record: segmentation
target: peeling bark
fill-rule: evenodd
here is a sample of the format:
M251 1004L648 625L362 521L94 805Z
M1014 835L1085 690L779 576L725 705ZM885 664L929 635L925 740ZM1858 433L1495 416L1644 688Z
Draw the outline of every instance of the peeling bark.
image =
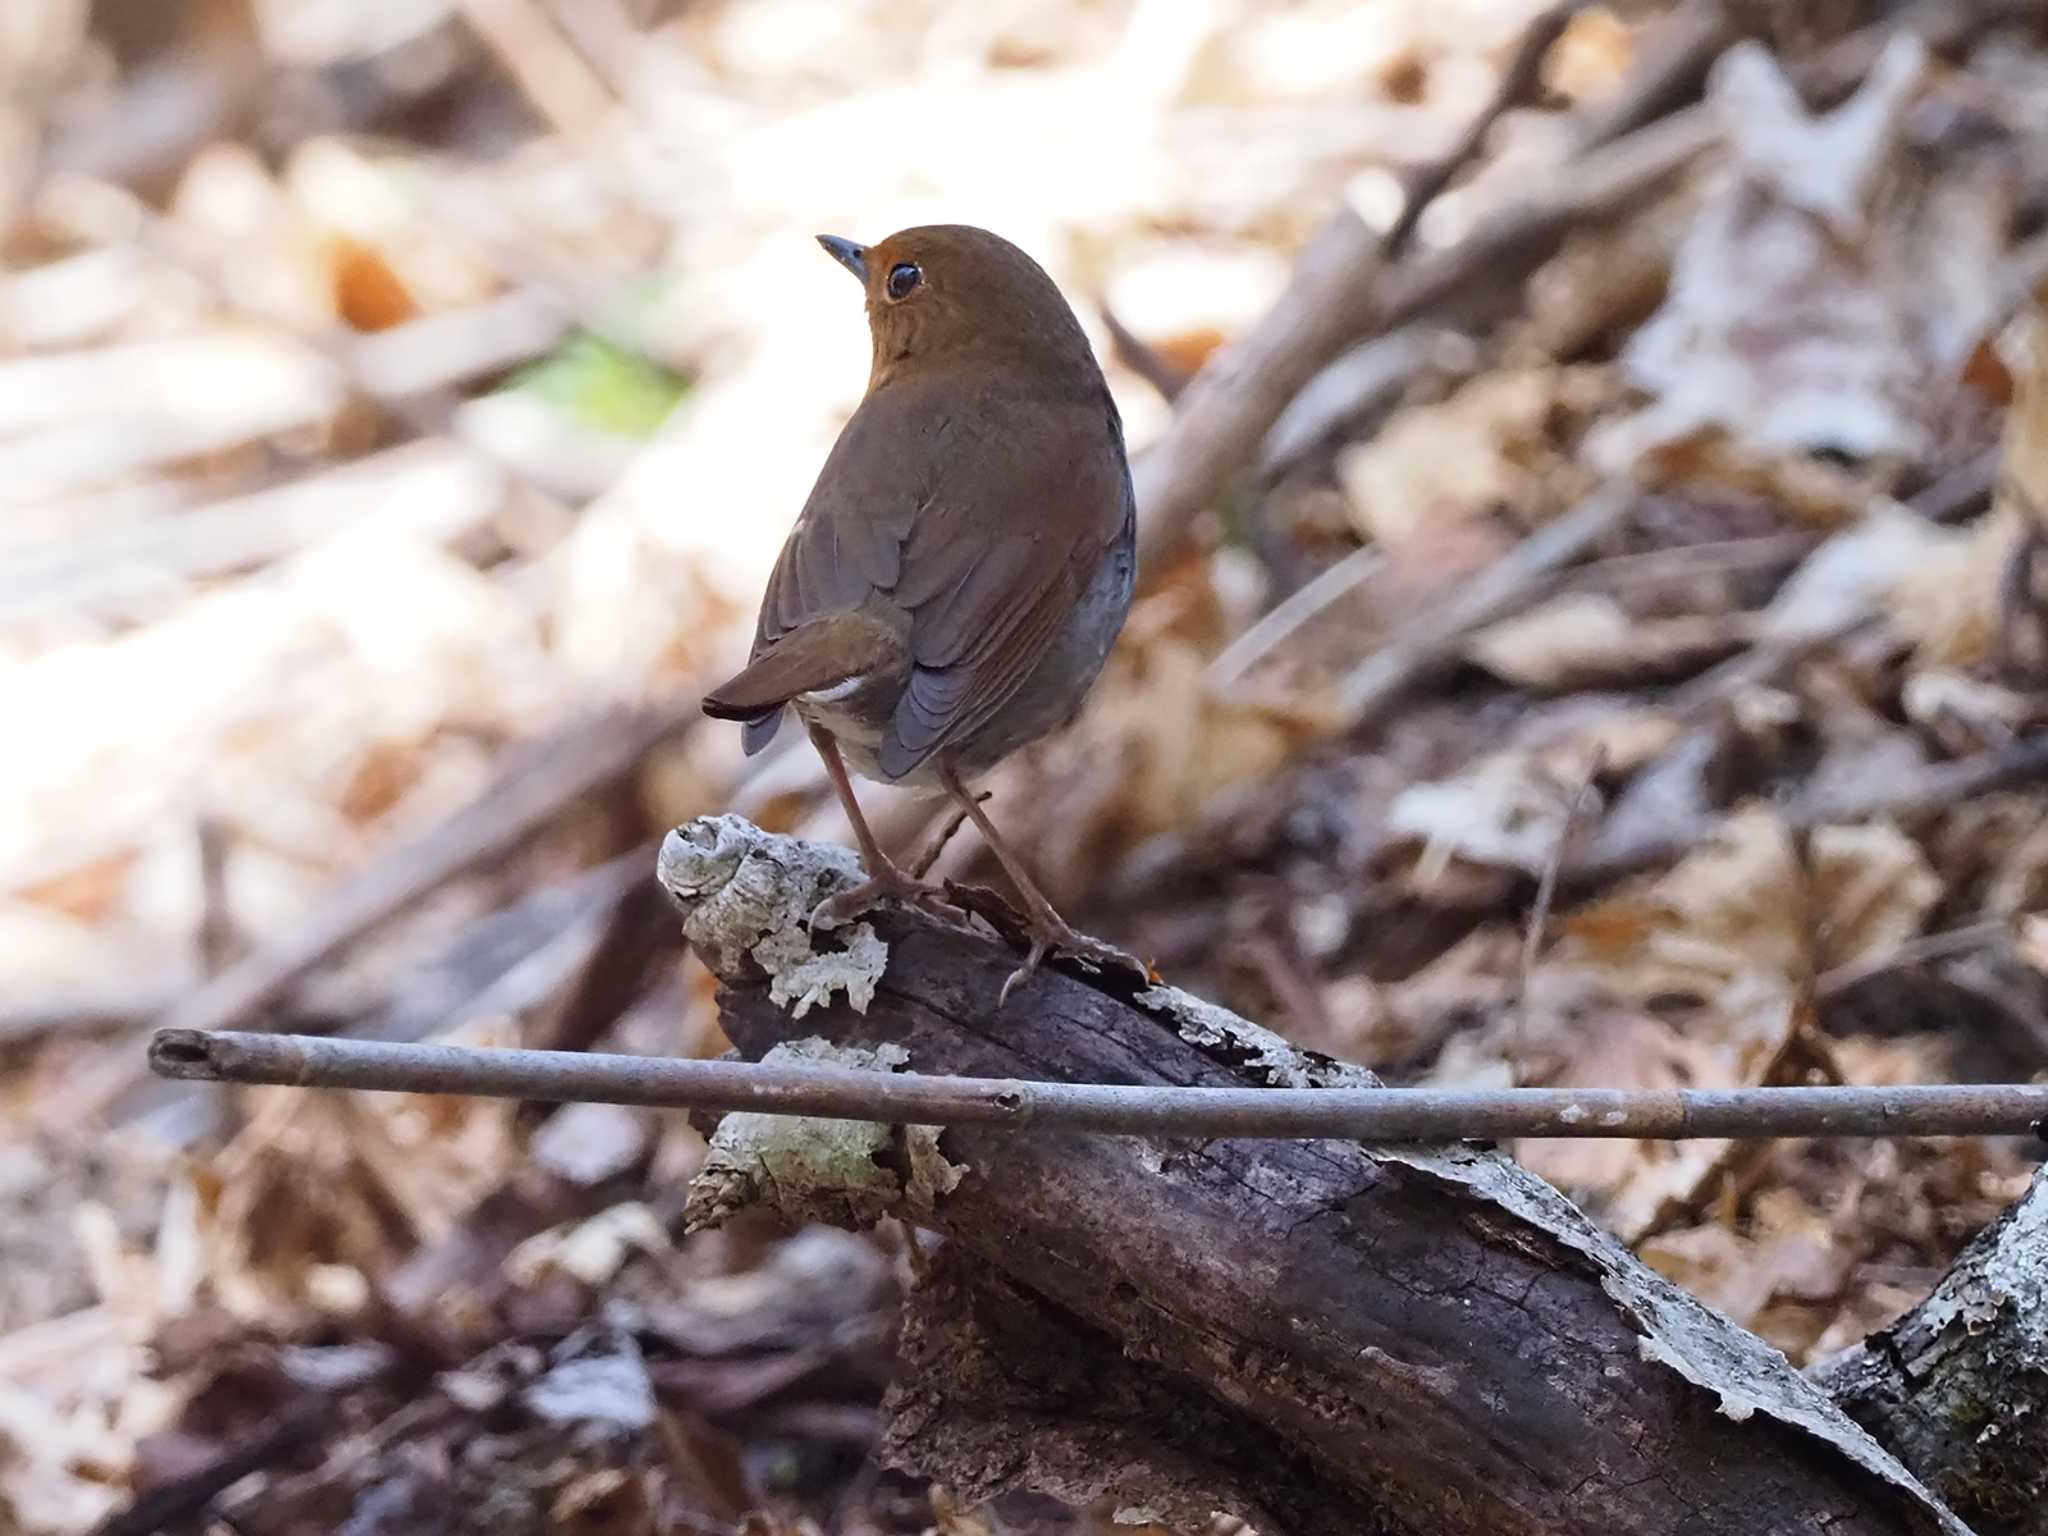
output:
M1089 1353L1096 1401L1140 1404L1117 1420L1125 1504L1185 1508L1192 1478L1212 1477L1216 1504L1276 1535L1351 1529L1506 1536L1540 1532L1966 1532L1922 1485L1777 1352L1652 1274L1542 1181L1492 1152L1466 1147L1368 1147L1345 1142L1171 1141L952 1127L936 1148L963 1177L903 1217L944 1234L1072 1338L1114 1341ZM912 1071L1080 1081L1315 1087L1374 1081L1170 987L1132 990L1048 969L995 1010L1013 956L999 942L886 907L864 921L879 948L858 955L851 1002L817 999L801 1031L872 1052L898 1048ZM664 845L661 870L695 944L721 975L725 1028L745 1056L758 1058L797 1033L776 997L793 995L779 967L817 962L811 935L793 930L818 897L855 878L847 862L725 816L680 828ZM993 1432L968 1437L926 1407L949 1400L924 1370L897 1401L893 1443L924 1472L984 1493L1037 1482L1070 1487L1083 1455L1033 1458L1052 1426L1021 1374L1014 1455L992 1455ZM1178 1400L1230 1424L1297 1464L1286 1501L1223 1456L1190 1451Z
M1976 1239L1923 1303L1895 1324L1819 1366L1814 1376L1851 1415L1940 1494L1984 1536L2037 1536L2048 1531L2048 1173L2042 1173L2022 1201Z

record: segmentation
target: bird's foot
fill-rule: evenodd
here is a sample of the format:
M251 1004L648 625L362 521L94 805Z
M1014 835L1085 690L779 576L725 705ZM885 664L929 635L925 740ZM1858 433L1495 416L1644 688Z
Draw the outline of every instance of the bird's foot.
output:
M1057 952L1071 956L1094 970L1123 968L1148 981L1151 971L1135 957L1116 947L1075 930L1062 919L1053 916L1039 916L1029 927L1030 946L1026 959L1005 981L998 998L999 1011L1017 986L1035 974L1049 954Z
M818 903L810 916L810 927L829 930L857 917L883 900L894 900L942 917L956 917L956 908L946 900L943 888L915 878L892 862L884 861L862 883L839 892Z

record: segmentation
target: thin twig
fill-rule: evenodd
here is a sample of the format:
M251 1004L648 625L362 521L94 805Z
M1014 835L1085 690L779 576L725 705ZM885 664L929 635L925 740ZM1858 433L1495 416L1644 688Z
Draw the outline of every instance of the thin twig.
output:
M1389 708L1426 674L1449 661L1472 631L1509 616L1542 594L1545 577L1574 560L1633 513L1638 493L1626 482L1606 485L1561 517L1536 532L1470 580L1446 601L1430 608L1350 672L1339 688L1340 707L1353 731L1363 731L1379 723Z
M1153 347L1129 328L1105 300L1097 306L1116 358L1121 364L1144 379L1167 402L1172 403L1185 388L1191 375L1170 362Z
M536 111L566 138L586 140L605 125L617 105L609 88L589 63L559 30L553 18L528 0L462 0L458 8L476 35L507 70Z
M1260 446L1256 466L1256 484L1273 486L1319 456L1331 454L1344 439L1369 432L1371 423L1407 400L1428 392L1444 396L1479 369L1483 357L1478 343L1461 329L1423 321L1368 339L1331 361L1304 384L1269 428Z
M1671 692L1665 702L1666 711L1675 719L1707 728L1732 697L1746 690L1773 686L1811 657L1840 644L1876 623L1875 616L1865 613L1822 628L1764 641L1703 672ZM1683 750L1676 745L1666 753Z
M206 975L217 974L231 963L241 943L228 895L228 865L232 840L231 830L223 818L211 812L200 813L195 829L200 876L201 912L195 941L201 968Z
M945 849L967 820L967 812L964 807L956 805L948 813L911 866L910 872L915 879L923 879L937 862ZM977 804L985 802L992 797L992 791L984 790L975 796Z
M12 997L0 1005L0 1053L31 1048L55 1036L85 1037L89 1035L131 1034L158 1018L177 997L200 983L204 974L192 966L173 973L57 989L44 994Z
M1368 579L1384 562L1384 553L1374 546L1353 551L1284 599L1234 640L1209 664L1208 681L1217 688L1228 688L1302 626Z
M1532 1089L1485 1091L1362 1088L1286 1089L1134 1086L954 1077L721 1061L390 1043L308 1036L163 1030L151 1041L150 1066L162 1076L245 1083L609 1103L940 1125L972 1123L1103 1134L1281 1139L1330 1138L1378 1141L1567 1137L1646 1138L2026 1134L2048 1119L2048 1085L1951 1085L1659 1091Z
M258 950L180 1000L162 1021L168 1027L217 1028L243 1020L280 998L332 956L466 872L522 844L581 797L632 772L655 746L692 726L700 713L694 700L680 700L641 710L600 709L580 716L523 749L508 754L491 786L457 812L394 846L328 897L275 944Z
M1596 744L1589 758L1586 770L1570 801L1554 847L1543 868L1524 935L1517 980L1515 1003L1515 1037L1513 1054L1509 1064L1512 1084L1521 1086L1527 1028L1527 1005L1531 982L1548 924L1560 871L1606 760L1605 746Z
M1563 589L1607 589L1618 586L1678 581L1791 564L1812 553L1822 541L1822 535L1801 530L1683 545L1609 557L1586 564L1560 576L1555 585Z
M1880 793L1859 790L1804 797L1780 808L1778 815L1790 831L1802 832L1825 826L1852 824L1880 818L1906 819L1939 812L1969 800L2048 778L2048 733L2042 731L1978 756L1929 765L1903 788L1890 787ZM1560 882L1571 889L1600 884L1677 859L1712 838L1727 820L1717 815L1602 848L1597 842L1585 857L1568 861L1560 873Z
M1885 953L1831 968L1816 979L1813 990L1816 1001L1827 1001L1872 978L1986 948L2011 936L2012 926L2008 919L1992 919L1918 937Z
M1543 59L1588 0L1560 0L1533 18L1524 30L1494 92L1448 153L1421 169L1407 187L1403 208L1381 240L1382 259L1390 262L1399 258L1409 245L1424 213L1467 165L1479 156L1493 127L1506 112L1533 99L1540 86Z

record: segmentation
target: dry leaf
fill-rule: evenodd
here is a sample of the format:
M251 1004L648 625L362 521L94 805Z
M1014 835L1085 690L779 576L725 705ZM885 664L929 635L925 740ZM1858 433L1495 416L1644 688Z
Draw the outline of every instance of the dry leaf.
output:
M1642 1243L1637 1254L1652 1268L1746 1326L1754 1326L1766 1308L1783 1297L1805 1301L1830 1300L1840 1295L1858 1255L1856 1244L1842 1241L1831 1223L1808 1207L1795 1191L1780 1188L1758 1195L1746 1230L1739 1234L1716 1222L1657 1235Z
M1794 1038L1799 1002L1814 973L1807 943L1808 903L1795 851L1781 824L1765 810L1750 810L1731 818L1721 833L1665 875L1565 914L1557 948L1545 965L1618 1008L1652 1012L1667 1020L1688 1049L1684 1063L1696 1087L1752 1086L1766 1079ZM1600 1218L1627 1240L1651 1228L1667 1211L1693 1199L1702 1182L1719 1167L1731 1144L1717 1139L1634 1144L1634 1166L1609 1161ZM1587 1070L1587 1081L1598 1081L1598 1061Z
M2002 608L2001 585L2019 531L2016 511L2003 506L1961 533L1943 533L1889 583L1882 608L1893 627L1914 645L1916 665L1932 667L1968 667L1985 661L1994 649Z
M1807 940L1808 900L1796 855L1781 823L1765 809L1749 808L1730 818L1711 841L1647 887L1625 891L1577 909L1564 918L1560 959L1599 968L1622 994L1647 1001L1676 996L1711 1002L1746 993L1775 997L1788 1011L1792 997L1809 983L1815 971ZM1764 1031L1773 1044L1786 1019Z
M1151 836L1191 825L1216 796L1234 786L1268 780L1310 743L1323 738L1339 721L1334 708L1317 692L1287 693L1277 686L1220 690L1208 680L1208 663L1230 628L1208 562L1190 562L1139 599L1102 676L1072 727L998 770L997 793L1012 826L1025 826L1051 894L1085 889L1103 865Z
M1504 681L1551 692L1625 686L1685 675L1741 646L1752 626L1744 614L1657 619L1636 618L1606 594L1575 593L1561 596L1518 616L1477 632L1464 648L1469 658Z
M1420 844L1414 883L1426 892L1454 860L1537 875L1554 859L1575 802L1585 784L1590 756L1566 751L1500 753L1487 758L1456 779L1416 784L1401 792L1386 810L1386 828L1395 839ZM1587 797L1586 814L1589 820L1599 814L1598 792Z
M1969 757L2005 744L2040 720L2043 702L1987 679L1939 667L1914 671L1904 680L1899 699L1906 719L1935 739L1950 757Z
M1556 1022L1535 1026L1540 1036L1526 1046L1518 1081L1527 1086L1637 1089L1648 1091L1690 1088L1714 1081L1713 1063L1703 1046L1680 1035L1668 1022L1640 1009L1592 998L1585 1007L1557 1010L1545 986L1532 979L1530 1006L1539 1017ZM1609 1199L1639 1177L1648 1166L1684 1153L1680 1146L1606 1138L1530 1138L1517 1142L1515 1158L1531 1170L1577 1198ZM1585 977L1552 975L1548 984L1585 985Z
M2037 971L2048 974L2048 917L2031 912L2020 919L2017 938L2014 946L2016 954L2027 964Z
M1339 455L1338 473L1362 535L1391 548L1431 528L1512 507L1525 525L1539 522L1585 492L1591 481L1573 462L1573 451L1588 418L1608 394L1607 376L1597 369L1545 367L1483 374L1442 403L1412 408L1395 416L1374 438Z
M1779 590L1761 620L1761 638L1790 642L1827 636L1878 612L1882 604L1917 572L1935 564L1953 563L1953 552L1968 538L1939 528L1894 502L1878 501L1857 525L1833 536L1807 558Z
M1637 57L1636 35L1625 20L1610 7L1596 6L1575 11L1564 31L1544 57L1542 75L1547 89L1577 101L1599 100L1617 91L1626 73Z
M1612 467L1626 466L1654 447L1717 427L1763 455L1838 450L1860 459L1920 456L1931 447L1930 385L1951 379L1976 337L1957 335L1991 314L1996 253L2004 239L2005 208L1991 183L1921 198L1884 195L1894 186L1905 113L1927 74L1926 50L1916 37L1902 33L1889 45L1856 95L1831 113L1813 117L1775 60L1757 43L1740 44L1722 58L1710 83L1710 104L1730 138L1731 158L1679 250L1665 307L1633 337L1623 357L1626 373L1656 401L1639 417L1603 430L1597 456ZM1944 204L1943 238L1982 257L1971 294L1931 279L1923 232L1928 200Z
M1944 885L1914 842L1888 823L1818 828L1809 840L1808 864L1815 915L1816 966L1821 969L1880 959L1923 930L1926 919L1944 893Z

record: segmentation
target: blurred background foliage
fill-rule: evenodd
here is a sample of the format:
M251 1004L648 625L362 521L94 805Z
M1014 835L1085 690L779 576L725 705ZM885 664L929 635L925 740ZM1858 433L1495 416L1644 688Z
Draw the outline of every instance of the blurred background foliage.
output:
M970 1512L875 1458L910 1238L736 1224L682 1240L678 1218L702 1139L681 1117L420 1100L172 1093L142 1077L145 1026L166 1017L378 1035L717 1054L711 989L646 895L651 838L711 809L844 837L807 752L743 763L735 731L697 724L693 692L743 651L764 573L867 373L858 298L809 238L964 220L1018 240L1062 281L1106 362L1146 484L1181 390L1219 353L1295 325L1328 355L1251 432L1258 448L1150 564L1124 642L1076 728L1004 768L992 784L1057 901L1184 984L1399 1081L1650 1086L2025 1078L2048 1068L2048 791L2002 763L2042 726L2040 608L2012 554L2048 502L2048 357L2028 299L2048 273L2048 51L2029 6L1367 0L10 0L0 16L0 1531L206 1529L210 1508L246 1532L1092 1529L1106 1514L1035 1501ZM1524 1155L1659 1268L1803 1360L1851 1343L1910 1304L2029 1177L2038 1148L1896 1142L1533 1146ZM1518 207L1558 216L1390 327L1300 308L1296 264L1334 220L1381 231L1486 107L1538 16L1557 23L1538 69L1428 207L1397 275L1444 270ZM1576 215L1592 182L1664 133L1698 141L1637 195ZM1582 159L1593 128L1669 55L1694 62L1604 161ZM1944 34L1938 54L1879 47L1902 16ZM1562 866L1556 910L1526 946L1538 877ZM906 844L925 808L865 790ZM1994 765L1966 799L1929 795L1961 763ZM1589 530L1562 563L1529 554L1558 525ZM1505 570L1510 601L1472 609L1482 573ZM1404 705L1370 703L1392 664Z

